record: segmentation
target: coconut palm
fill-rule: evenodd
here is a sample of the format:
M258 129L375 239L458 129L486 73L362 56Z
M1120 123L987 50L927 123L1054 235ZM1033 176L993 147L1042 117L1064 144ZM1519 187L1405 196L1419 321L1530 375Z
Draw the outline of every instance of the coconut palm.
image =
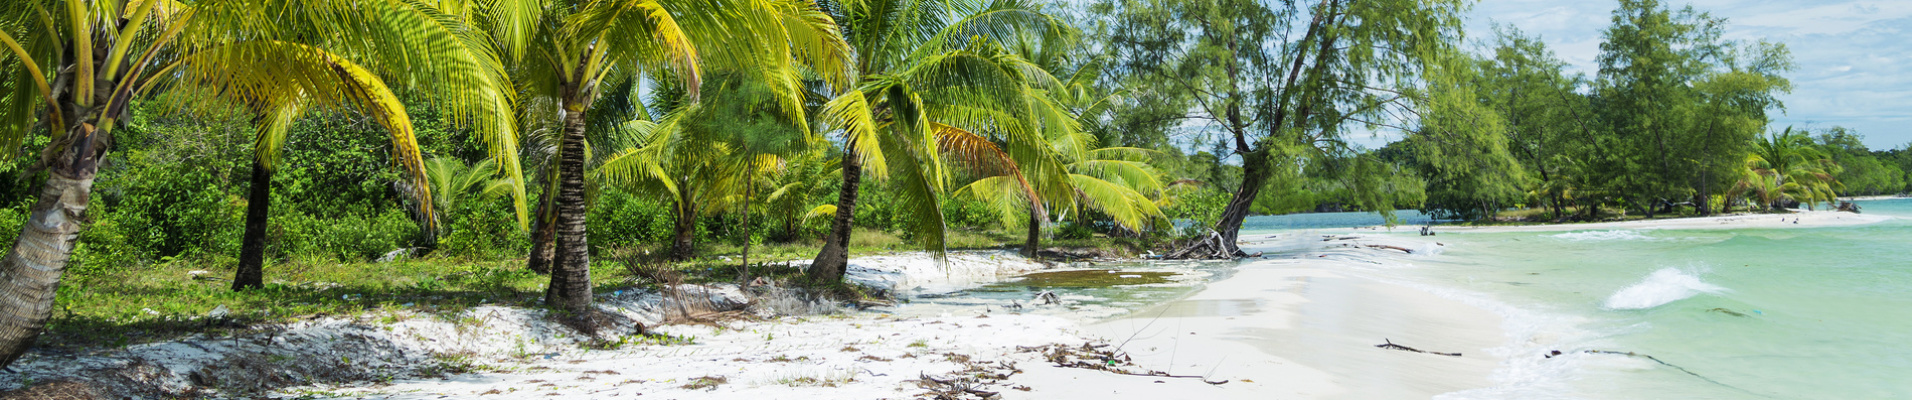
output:
M1034 92L1036 109L1046 116L1041 143L1044 147L997 157L1015 159L1017 165L1060 165L1060 168L1035 169L1053 171L1047 174L1025 174L1018 166L995 168L1000 172L975 181L956 192L989 203L1002 216L1006 225L1014 225L1025 210L1027 233L1023 254L1034 258L1039 247L1042 226L1050 209L1080 217L1085 210L1094 210L1111 217L1120 228L1141 232L1154 222L1166 220L1154 201L1143 194L1159 192L1163 187L1152 167L1139 159L1149 151L1132 148L1100 148L1096 136L1078 127L1098 124L1123 98L1122 93L1102 90L1095 82L1100 73L1100 63L1091 61L1076 66L1061 85ZM1046 66L1048 71L1062 71L1073 61L1054 52L1029 55ZM948 137L943 143L959 141L954 137Z
M688 87L697 87L702 78L700 64L709 63L750 66L742 71L777 77L795 60L801 60L828 76L841 77L846 50L838 36L838 27L811 2L800 0L697 0L675 1L643 0L506 0L490 1L442 0L439 7L475 22L484 42L499 55L505 70L517 85L524 130L549 132L554 138L547 193L550 213L551 280L545 303L570 312L586 312L592 300L585 224L588 135L593 107L603 95L624 95L606 89L636 86L625 83L664 69ZM792 85L772 85L790 93ZM542 241L534 231L534 244Z
M433 10L402 0L342 1L241 0L171 1L14 0L0 5L0 76L0 145L18 148L29 133L43 130L53 140L38 154L48 179L13 249L0 263L0 366L21 356L49 317L55 291L82 228L94 176L112 144L115 125L134 100L166 92L204 104L242 104L259 113L263 133L280 130L303 110L347 106L367 115L394 134L396 153L416 153L409 119L387 81L434 89L426 94L481 131L495 126L499 86L485 68L484 54L463 51L458 31ZM424 182L420 164L401 164L411 180ZM414 198L430 199L429 186L415 185ZM421 203L422 212L431 215L430 203Z
M1133 231L1144 231L1155 223L1167 220L1154 200L1145 195L1164 189L1152 167L1134 158L1146 150L1127 148L1101 148L1088 151L1085 159L1067 161L1063 179L1031 179L1015 169L1005 169L1003 174L978 179L958 190L956 194L968 196L987 203L1002 216L1006 226L1023 222L1028 229L1023 255L1033 257L1039 247L1041 225L1047 220L1044 213L1053 212L1082 221L1084 211L1093 210L1109 216L1117 226ZM1058 188L1067 194L1059 197L1041 195ZM1020 218L1026 210L1026 222ZM1047 186L1042 191L1036 186Z
M1819 149L1805 131L1796 131L1790 126L1781 131L1771 133L1755 140L1753 150L1746 162L1748 170L1758 177L1758 181L1747 185L1761 195L1763 204L1770 209L1781 207L1787 202L1797 202L1810 208L1818 202L1832 203L1836 201L1837 191L1842 186L1834 179L1840 168L1827 153Z
M863 174L890 181L911 221L919 245L938 254L944 250L944 225L939 196L946 192L947 173L938 146L938 136L988 134L1012 144L1007 150L1013 152L1046 147L1039 144L1040 121L1034 106L1035 88L1057 85L1056 78L1011 50L1013 45L1054 43L1065 34L1065 23L1017 1L874 0L866 1L824 1L824 6L842 26L856 58L853 63L859 78L854 89L836 93L823 110L820 118L843 134L842 181L829 237L807 272L813 282L838 282L845 272L856 201ZM1052 166L1023 166L1024 174L1045 175Z

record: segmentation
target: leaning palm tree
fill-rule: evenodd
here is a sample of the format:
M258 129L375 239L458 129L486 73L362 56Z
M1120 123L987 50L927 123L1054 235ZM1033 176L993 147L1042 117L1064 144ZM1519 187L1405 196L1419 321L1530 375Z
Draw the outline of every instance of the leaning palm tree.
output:
M696 87L701 79L700 64L712 62L754 66L746 70L770 75L788 66L790 60L802 60L822 71L840 71L846 50L837 34L838 27L811 3L801 0L688 0L684 1L526 0L470 1L440 0L441 7L475 22L484 43L500 56L505 69L517 85L526 130L548 129L555 136L548 187L552 257L551 280L545 300L548 305L573 313L588 311L592 301L585 213L588 114L606 90L658 70L669 70L687 86Z
M872 0L868 1L826 1L824 6L845 29L846 38L855 50L854 66L860 78L853 90L837 93L825 106L820 117L843 134L842 179L829 237L807 272L813 282L838 282L845 272L859 186L865 172L878 179L890 179L903 207L913 218L915 237L924 248L939 253L944 249L944 223L940 203L948 175L937 145L939 135L976 132L995 135L1009 143L1009 152L1043 148L1039 143L1040 126L1033 104L1037 87L1056 86L1056 78L1011 50L1013 46L1029 43L1028 39L1064 37L1067 24L1017 1L945 0ZM1024 166L1024 174L1046 175L1053 166Z
M480 130L498 126L500 87L484 67L483 54L460 52L458 30L445 28L435 12L403 0L342 1L240 0L173 1L14 0L0 5L0 76L0 145L18 148L30 132L43 132L53 140L39 152L39 167L48 172L44 187L13 248L0 264L0 366L21 356L49 317L57 286L85 221L89 195L98 166L111 147L115 126L134 100L167 92L183 97L242 104L261 114L262 130L282 129L300 110L318 107L351 107L367 115L398 136L410 137L410 119L382 76L404 77L393 81L434 89L424 94L444 104ZM412 179L423 179L419 164L402 165ZM429 199L428 187L418 184L414 197ZM416 146L400 146L397 151L414 151Z

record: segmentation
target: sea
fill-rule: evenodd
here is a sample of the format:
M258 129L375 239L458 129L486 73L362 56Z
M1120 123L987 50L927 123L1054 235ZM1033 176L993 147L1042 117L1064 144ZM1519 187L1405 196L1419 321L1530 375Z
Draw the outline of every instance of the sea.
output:
M1771 229L1610 229L1512 233L1441 232L1439 255L1410 258L1394 265L1349 273L1422 289L1498 313L1504 318L1505 345L1488 351L1506 359L1491 378L1494 386L1444 394L1441 399L1912 399L1912 199L1860 201L1864 213L1898 217L1878 224L1840 227ZM1367 212L1256 217L1246 222L1243 237L1306 230L1332 230L1381 223L1381 217ZM1417 235L1418 225L1430 222L1424 215L1403 212L1391 234Z

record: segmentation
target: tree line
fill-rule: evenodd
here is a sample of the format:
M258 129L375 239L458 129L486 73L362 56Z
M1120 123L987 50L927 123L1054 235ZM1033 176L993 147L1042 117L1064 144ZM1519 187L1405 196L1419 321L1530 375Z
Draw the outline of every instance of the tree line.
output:
M1622 0L1614 11L1592 76L1574 73L1537 38L1503 26L1466 64L1456 84L1459 99L1483 108L1469 120L1422 125L1407 131L1406 139L1377 150L1378 156L1417 172L1426 182L1426 201L1419 207L1439 217L1472 220L1493 218L1506 209L1540 209L1541 221L1594 220L1625 214L1653 217L1666 214L1707 215L1733 210L1769 210L1831 204L1841 195L1897 194L1908 189L1900 151L1871 152L1858 133L1837 126L1817 131L1771 125L1771 118L1785 109L1778 97L1792 89L1785 74L1794 68L1789 51L1781 43L1724 39L1728 21L1690 7L1675 9L1657 0Z

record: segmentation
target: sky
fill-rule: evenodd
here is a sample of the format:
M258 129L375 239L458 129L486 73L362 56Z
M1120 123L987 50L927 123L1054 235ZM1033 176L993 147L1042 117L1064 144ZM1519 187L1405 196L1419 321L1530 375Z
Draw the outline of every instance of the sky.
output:
M1865 136L1865 145L1876 150L1902 147L1912 140L1912 39L1912 0L1667 0L1676 9L1686 4L1729 20L1726 39L1750 41L1762 39L1787 45L1798 67L1788 75L1794 86L1792 93L1780 96L1787 109L1775 117L1774 129L1792 125L1816 130L1836 126L1852 127ZM1491 41L1494 24L1509 25L1544 40L1559 58L1591 76L1597 69L1596 60L1603 30L1610 24L1611 12L1618 2L1613 0L1481 0L1466 19L1469 44ZM1373 139L1383 143L1391 139L1385 135Z

